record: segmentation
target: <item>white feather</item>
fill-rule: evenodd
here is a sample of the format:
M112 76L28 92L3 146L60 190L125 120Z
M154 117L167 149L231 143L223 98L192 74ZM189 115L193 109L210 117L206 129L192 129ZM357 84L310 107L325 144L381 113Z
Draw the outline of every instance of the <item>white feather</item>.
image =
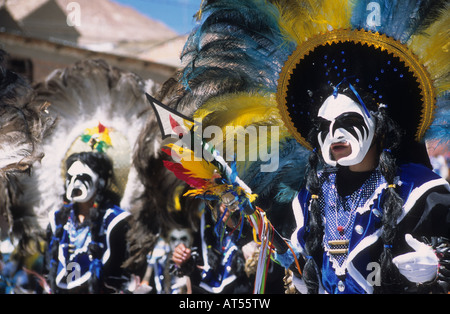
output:
M45 155L40 165L36 165L33 171L32 176L23 182L25 193L20 202L32 208L39 218L41 227L45 228L48 223L48 213L62 206L64 190L64 162L68 151L85 129L95 127L100 122L112 132L116 132L128 142L124 147L124 151L127 155L128 162L132 164L132 154L138 137L151 111L147 110L149 105L144 96L146 91L153 94L158 85L151 81L144 82L134 74L121 71L108 65L104 61L87 60L78 63L69 68L55 71L42 83L36 87L38 100L50 102L49 112L58 119L53 133L44 140L43 147ZM125 209L129 209L136 194L142 192L143 188L134 169L131 165L121 205Z

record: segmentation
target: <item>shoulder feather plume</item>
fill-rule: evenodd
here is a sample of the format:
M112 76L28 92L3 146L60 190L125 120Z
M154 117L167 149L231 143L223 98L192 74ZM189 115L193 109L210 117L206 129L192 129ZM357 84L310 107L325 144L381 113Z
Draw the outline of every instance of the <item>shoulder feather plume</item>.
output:
M51 132L54 121L47 112L48 102L34 102L35 96L32 88L26 80L15 73L8 70L6 66L7 53L0 49L0 218L1 240L9 236L18 241L18 255L34 254L35 242L43 236L42 230L39 225L35 212L30 208L22 206L19 199L24 196L24 192L18 181L22 179L27 181L33 168L43 157L42 141Z

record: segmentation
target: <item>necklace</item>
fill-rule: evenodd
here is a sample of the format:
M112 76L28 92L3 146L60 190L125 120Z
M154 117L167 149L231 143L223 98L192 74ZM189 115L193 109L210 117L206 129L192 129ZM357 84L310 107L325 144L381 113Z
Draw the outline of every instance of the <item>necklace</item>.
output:
M338 206L335 206L335 219L336 229L342 237L344 236L346 231L350 224L354 219L354 214L357 208L357 207L352 205L359 203L356 199L353 203L351 197L341 197L337 195ZM359 188L358 198L360 197L362 188ZM344 215L347 211L349 215ZM350 201L354 204L349 204Z
M336 206L334 206L334 226L330 226L330 228L335 228L336 232L333 233L334 236L330 239L328 239L328 253L334 256L346 256L348 252L349 242L351 234L347 233L353 228L348 228L353 225L355 217L355 213L357 208L354 204L358 204L358 200L352 201L352 197L345 197L343 198L336 194Z
M337 275L344 275L346 271L350 243L358 210L368 206L368 201L372 196L378 186L385 181L380 172L376 169L365 182L361 186L361 187L348 196L342 197L338 195L336 185L336 172L329 173L322 184L322 194L319 199L319 203L321 207L325 230L324 241L324 248Z

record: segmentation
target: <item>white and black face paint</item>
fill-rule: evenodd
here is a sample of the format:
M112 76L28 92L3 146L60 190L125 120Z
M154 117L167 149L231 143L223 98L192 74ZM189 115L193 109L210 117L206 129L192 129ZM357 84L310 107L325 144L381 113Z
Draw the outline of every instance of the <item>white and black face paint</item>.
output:
M168 238L170 247L172 252L174 251L176 247L180 244L184 244L186 248L190 248L192 246L193 242L193 238L189 229L172 229L170 233Z
M97 185L99 177L92 169L80 161L75 161L70 167L67 172L66 179L66 197L69 201L77 203L83 203L88 201L92 199L95 194L97 190Z
M369 150L374 136L375 128L374 122L364 111L361 106L350 98L340 93L335 96L333 95L327 98L319 110L318 117L320 123L318 137L318 141L321 148L323 158L326 163L332 166L340 165L345 166L350 166L355 165L361 162ZM338 155L337 150L347 148L349 153L336 159L333 155Z

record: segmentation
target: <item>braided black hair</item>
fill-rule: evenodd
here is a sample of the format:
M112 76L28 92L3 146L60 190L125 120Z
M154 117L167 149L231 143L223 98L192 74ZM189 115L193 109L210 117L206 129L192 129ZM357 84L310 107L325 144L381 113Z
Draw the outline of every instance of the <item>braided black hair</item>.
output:
M315 149L310 155L309 160L309 164L310 166L307 174L306 183L307 188L312 195L309 211L310 213L310 217L308 229L308 234L306 240L306 250L308 255L303 272L303 278L308 288L308 293L314 294L318 293L319 284L318 267L313 257L318 257L322 251L323 228L322 225L322 215L318 197L321 189L320 181L318 175L317 167L319 163L320 157Z
M383 251L380 257L381 273L381 287L376 287L375 293L393 293L398 292L400 282L401 282L399 270L392 262L392 247L394 239L396 235L396 226L397 220L402 213L403 201L396 190L397 162L395 157L402 135L397 125L390 119L386 113L385 107L382 105L375 115L377 120L376 136L381 137L378 143L380 144L379 170L386 180L388 187L386 190L383 205L383 216L382 221L383 227L381 236L384 246Z

